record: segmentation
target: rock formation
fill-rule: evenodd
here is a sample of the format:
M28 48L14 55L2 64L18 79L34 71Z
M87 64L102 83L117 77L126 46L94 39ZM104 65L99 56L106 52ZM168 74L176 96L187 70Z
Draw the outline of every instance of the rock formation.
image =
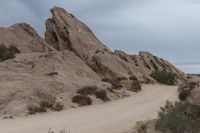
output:
M155 81L149 76L153 71L158 70L166 70L176 75L177 83L187 80L185 74L176 68L170 63L151 54L147 52L140 52L139 55L129 55L124 52L120 51L115 51L113 52L99 41L88 27L84 24L78 20L72 15L63 9L58 7L51 9L53 17L46 21L46 25L47 29L45 35L45 40L51 45L58 50L62 50L67 49L72 51L82 59L96 72L103 78L124 77L136 76L139 80L145 83L155 83Z
M17 47L20 51L22 53L39 52L44 52L49 50L48 46L47 45L44 40L44 39L41 38L33 28L29 25L25 23L21 23L19 24L15 24L7 28L0 28L0 43L2 43L6 45L7 46L13 45Z
M46 28L47 30L45 34L45 38L47 42L48 43L58 50L63 50L65 49L70 50L76 53L81 59L86 60L92 56L97 51L103 49L109 49L101 43L95 36L91 30L83 23L75 18L75 16L74 16L63 9L58 7L56 7L50 10L53 16L52 18L47 20L46 23Z
M99 41L92 31L84 24L71 14L59 7L56 7L51 10L53 17L46 21L46 25L45 40L40 37L32 27L25 23L13 25L7 28L0 28L0 42L8 46L14 45L20 50L21 54L17 54L15 58L0 63L0 115L18 115L27 113L27 106L32 105L38 105L41 100L47 100L52 97L62 97L64 106L68 108L75 105L71 103L72 97L76 95L77 90L85 86L96 86L99 88L104 90L104 94L107 93L109 99L111 100L126 96L129 94L131 89L123 86L133 86L133 83L139 82L146 83L157 83L150 75L153 71L160 70L166 70L176 75L177 84L186 80L186 75L168 62L153 55L147 52L140 52L139 55L130 55L118 50L112 51ZM113 83L110 84L101 80L108 79L108 81L120 81L121 85L117 85L117 87L122 87L121 90L112 90ZM105 101L103 101L93 96L90 96L94 103L100 103ZM130 85L123 85L126 83L130 83ZM134 77L131 80L130 77Z

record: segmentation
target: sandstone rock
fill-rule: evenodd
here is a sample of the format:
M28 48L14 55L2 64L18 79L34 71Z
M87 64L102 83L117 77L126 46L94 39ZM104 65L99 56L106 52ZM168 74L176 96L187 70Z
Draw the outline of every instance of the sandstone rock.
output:
M187 77L184 73L165 60L157 57L147 52L140 52L139 55L129 55L124 52L116 50L115 52L111 52L105 51L101 52L101 51L92 56L91 61L90 59L89 65L92 69L100 75L105 78L121 77L125 77L128 78L132 76L134 76L140 81L144 83L156 83L156 81L150 76L152 72L156 71L157 70L165 70L172 73L176 76L176 80L177 84L179 84L186 81Z
M28 105L37 104L42 100L48 100L49 97L55 97L62 96L64 100L65 107L70 109L71 105L71 96L75 94L78 89L84 86L89 86L87 85L96 86L106 89L110 85L104 83L100 81L100 77L94 72L78 57L72 52L66 50L61 52L39 53L18 54L16 58L0 63L0 99L0 115L4 114L17 115L25 115ZM46 75L52 72L57 72L57 75Z
M77 55L87 63L89 67L90 67L103 78L129 77L134 76L140 81L144 83L156 83L156 81L150 76L153 71L160 70L166 70L176 75L177 83L178 84L186 80L186 75L171 64L163 59L161 59L147 52L140 52L139 55L129 55L122 51L116 50L113 52L99 41L92 32L87 26L77 19L71 14L61 8L56 7L51 10L53 17L47 20L46 23L47 31L46 29L45 37L46 41L56 49L61 50L67 49L74 52Z
M110 100L122 98L130 94L128 88L132 87L132 91L136 89L131 85L135 84L139 87L138 81L145 83L157 83L150 75L154 70L166 70L176 75L177 83L186 81L186 75L168 62L153 55L147 52L140 52L139 55L130 55L118 50L112 51L100 42L89 28L71 14L61 8L56 7L51 10L53 17L46 21L46 26L45 41L41 38L33 28L27 24L16 24L7 28L0 28L0 43L3 43L7 46L14 45L20 50L21 54L17 54L16 58L8 60L4 62L0 62L0 115L24 115L27 111L27 106L34 104L34 105L38 105L41 100L47 100L52 97L62 97L65 107L69 108L73 106L71 102L72 97L77 94L77 90L85 86L96 86L102 90L96 96L90 96L92 103L104 102L98 98L107 98ZM134 80L128 83L124 81L119 90L111 90L111 84L100 81L105 78L110 79L127 79Z
M18 23L20 24L15 24L7 28L0 28L0 43L2 43L6 45L7 46L13 45L17 47L20 51L22 53L39 52L44 52L50 50L50 46L46 43L45 42L37 33L31 26L25 23Z
M65 49L70 50L74 52L80 57L85 60L86 60L92 56L97 51L103 49L109 49L101 43L96 37L94 34L87 26L77 19L74 16L63 9L58 7L54 7L54 8L50 10L53 16L52 18L47 20L46 23L46 27L45 40L52 46L58 50L63 50Z

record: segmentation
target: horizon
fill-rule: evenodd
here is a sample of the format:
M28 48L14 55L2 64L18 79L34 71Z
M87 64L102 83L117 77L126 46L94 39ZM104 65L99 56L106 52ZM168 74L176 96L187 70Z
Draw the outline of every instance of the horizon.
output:
M198 36L200 33L200 15L198 14L200 11L200 2L193 0L183 0L185 1L177 0L165 0L161 2L157 0L145 1L141 2L129 0L125 2L120 1L117 3L113 0L107 2L103 0L99 1L86 0L82 1L79 0L75 2L69 1L59 1L51 0L47 2L47 0L42 1L36 0L32 1L16 0L13 2L2 2L0 12L1 10L0 17L1 20L0 25L4 27L20 22L26 22L35 28L42 37L44 36L45 26L45 20L51 17L49 9L56 5L64 8L76 16L80 20L87 24L100 40L111 49L119 49L132 54L138 53L140 51L147 51L156 55L169 61L185 72L188 73L195 74L200 73L200 62L198 59L200 55L197 54L200 47L198 43L200 40ZM10 9L17 9L10 12L7 11Z

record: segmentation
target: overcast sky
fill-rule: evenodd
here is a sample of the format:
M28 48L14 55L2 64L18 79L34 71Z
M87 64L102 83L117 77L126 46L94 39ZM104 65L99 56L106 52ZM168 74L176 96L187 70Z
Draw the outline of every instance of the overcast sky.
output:
M17 22L26 22L32 25L39 33L42 37L45 30L44 24L46 19L52 16L48 10L54 6L60 6L66 9L88 25L95 33L99 39L101 39L103 43L113 49L118 49L123 50L129 53L137 53L140 51L149 51L156 55L164 58L175 64L184 71L190 73L200 73L200 43L200 0L6 0L0 0L0 26L8 26Z

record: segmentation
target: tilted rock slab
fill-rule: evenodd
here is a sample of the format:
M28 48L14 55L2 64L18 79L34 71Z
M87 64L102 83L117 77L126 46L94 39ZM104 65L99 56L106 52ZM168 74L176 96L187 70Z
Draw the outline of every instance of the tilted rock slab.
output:
M72 15L63 9L58 7L54 7L51 11L53 18L46 20L46 27L47 29L45 35L45 40L52 46L58 50L62 50L67 49L72 51L83 60L97 73L103 78L126 77L134 76L142 82L147 83L155 83L156 81L150 77L151 73L156 70L166 70L176 75L177 84L186 81L186 75L181 71L168 62L153 55L147 52L140 52L139 55L129 55L124 52L120 51L112 51L100 42L97 38L88 27Z

